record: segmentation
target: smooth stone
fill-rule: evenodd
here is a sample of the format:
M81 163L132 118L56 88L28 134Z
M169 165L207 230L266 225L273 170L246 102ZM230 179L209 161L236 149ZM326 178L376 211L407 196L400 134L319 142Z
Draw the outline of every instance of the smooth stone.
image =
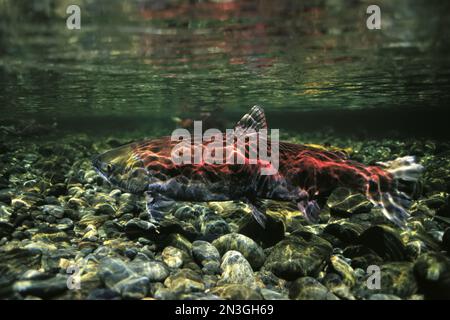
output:
M171 268L180 268L183 264L183 251L177 248L171 246L167 246L162 252L162 258L165 263Z
M220 260L220 254L216 247L211 244L208 242L200 240L199 240L192 242L192 254L195 260L203 266L207 263L213 261L219 262Z
M203 215L200 220L200 233L202 234L202 238L211 241L219 237L230 233L230 228L228 224L225 220L218 216L214 214L210 214L206 215Z
M329 242L311 233L301 231L293 234L273 247L264 265L264 269L271 271L277 276L286 280L294 280L300 277L309 276L316 276L325 266L332 252L332 247Z
M366 288L366 291L369 295L378 293L394 295L398 296L402 298L407 298L417 292L417 283L413 273L413 263L409 262L392 262L381 265L380 272L381 277L380 282L380 289L372 289Z
M222 259L221 269L223 270L221 277L217 285L226 284L232 284L230 283L243 284L252 287L255 285L255 281L252 268L250 264L240 252L231 250L225 253Z
M379 256L371 249L361 245L357 245L353 246L349 246L344 249L343 254L346 258L351 258L351 266L354 268L360 268L365 270L371 265L383 265L383 259Z
M450 259L442 254L440 253L431 252L421 255L416 261L414 267L414 271L418 284L421 293L424 293L426 299L450 299Z
M350 287L354 286L356 282L356 279L354 270L345 259L338 255L332 255L330 258L330 263L332 268L336 273L340 275L342 279L344 284Z
M130 278L137 275L127 266L127 264L120 259L114 258L106 257L101 259L99 265L99 276L106 286L111 289L116 290L116 284L125 279Z
M134 272L141 276L144 276L148 278L150 282L160 282L165 280L169 275L169 271L167 265L160 261L154 260L147 260L141 257L142 256L137 256L129 265L130 269Z
M246 236L252 239L261 244L263 248L271 247L272 246L284 239L285 235L286 228L284 223L281 218L275 216L267 215L266 223L264 228L252 217L243 225L239 228L238 233Z
M36 270L32 269L34 270L28 270L20 276L19 280L43 280L51 278L52 276L51 274Z
M147 221L138 219L132 219L125 224L125 229L124 229L126 234L132 237L136 237L145 236L149 235L155 228L154 224L151 223Z
M324 278L321 279L321 283L327 287L331 292L341 299L348 300L357 300L351 291L350 287L345 284L342 280L341 276L335 273L331 272L326 274ZM365 275L365 273L361 276L361 280Z
M98 288L93 290L92 290L89 294L86 299L89 300L118 300L121 298L120 294L113 290L109 289L102 288Z
M389 294L374 294L370 296L369 296L368 300L401 300L401 298L395 295Z
M379 256L388 261L404 261L407 257L406 253L406 249L401 239L396 230L390 227L383 225L377 225L379 226L374 226L368 229L361 234L359 238L359 243L371 249L376 252Z
M52 278L41 280L20 280L14 283L13 290L23 296L29 295L36 296L42 298L50 298L67 290L68 290L67 281L69 277L63 276L58 275Z
M64 219L60 219L57 224L56 227L58 230L64 231L73 229L74 225L73 221L71 219L67 218L62 218Z
M41 207L44 214L48 214L53 216L56 218L63 218L64 214L64 208L60 206L56 205L45 205Z
M187 293L201 291L205 291L205 286L201 276L195 272L189 269L181 269L174 274L165 279L164 284L169 289L173 292L178 293Z
M266 256L262 248L255 242L252 239L240 234L234 233L224 235L217 239L213 241L212 245L215 246L222 255L226 252L232 250L239 251L246 259L250 264L254 270L258 270L264 263Z
M291 284L289 292L289 298L296 300L340 300L337 296L330 292L330 290L315 279L311 277L303 277L296 280Z
M112 205L108 203L100 203L94 206L96 213L96 214L103 215L101 214L108 215L114 215L116 211L116 208Z
M359 235L364 231L364 228L357 224L344 221L345 222L331 223L326 226L323 232L331 235L335 237L345 245L347 246L350 245L357 244Z
M139 299L143 299L147 295L149 288L149 279L146 277L136 278L126 279L126 281L121 281L118 285L120 288L121 296L125 299L132 299L134 300Z
M263 296L264 300L288 300L289 298L287 295L276 291L264 288L260 290L261 295Z
M0 238L7 237L11 235L15 230L14 225L8 222L4 221L0 221Z
M331 194L328 198L327 203L331 213L349 215L361 213L370 212L373 205L363 194L359 193L355 193L351 190L346 188L336 188Z
M230 300L263 300L263 296L257 291L247 286L240 284L225 284L227 285L218 286L212 289L211 289L210 293L219 296L223 299Z

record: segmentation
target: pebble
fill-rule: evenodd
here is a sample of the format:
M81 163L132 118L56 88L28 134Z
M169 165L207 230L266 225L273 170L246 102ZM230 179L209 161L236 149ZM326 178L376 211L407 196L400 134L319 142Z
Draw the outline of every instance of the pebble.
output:
M171 246L167 246L162 252L162 258L165 263L171 268L180 268L183 264L183 251L177 248Z
M223 270L221 277L217 285L224 284L243 284L251 287L255 285L255 280L252 268L250 264L240 252L231 250L225 253L222 259L221 269Z
M246 259L250 264L254 270L258 270L264 263L266 256L262 248L254 241L246 236L236 233L232 233L230 234L224 235L217 239L213 241L212 245L216 247L217 249L222 255L226 252L232 250L239 251Z
M302 277L292 282L289 293L289 298L297 300L339 300L339 298L328 290L327 288L315 279L311 277Z
M263 267L272 272L277 276L283 279L290 280L294 280L300 277L307 276L317 276L320 271L324 268L332 252L332 247L329 242L311 233L305 232L301 232L290 236L273 247Z

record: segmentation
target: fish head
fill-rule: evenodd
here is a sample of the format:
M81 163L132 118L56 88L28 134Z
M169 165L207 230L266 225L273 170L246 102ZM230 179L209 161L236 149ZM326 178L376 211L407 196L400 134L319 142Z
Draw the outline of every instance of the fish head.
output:
M147 189L149 181L149 174L143 163L138 156L135 155L134 151L136 144L132 143L105 152L93 158L92 162L95 169L99 175L114 186L128 192L137 193L143 192Z

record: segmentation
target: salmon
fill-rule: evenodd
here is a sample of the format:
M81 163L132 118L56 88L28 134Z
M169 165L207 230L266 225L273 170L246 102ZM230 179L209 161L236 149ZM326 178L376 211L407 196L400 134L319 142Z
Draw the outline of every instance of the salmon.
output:
M145 195L147 200L147 210L152 220L156 223L165 217L169 204L178 201L204 202L238 200L243 201L249 205L253 216L261 226L265 226L266 216L262 203L263 199L294 202L309 223L317 223L324 200L338 187L345 187L364 194L375 205L381 207L386 217L398 225L403 225L409 214L407 208L410 202L409 196L398 190L398 182L402 180L416 182L419 178L423 168L412 156L407 156L369 166L350 159L344 152L328 150L310 145L295 144L287 142L276 142L266 134L268 128L263 108L255 106L236 124L234 131L245 135L243 147L234 138L230 141L226 134L215 133L215 138L199 140L196 136L184 140L182 145L174 135L127 144L98 155L93 160L94 167L99 174L114 186L129 192ZM195 154L203 155L212 150L217 161L189 161L181 163L174 158L174 149L189 153L184 159L192 160ZM252 157L259 146L265 144L267 155L272 157L276 154L276 161L270 161L271 158ZM264 173L268 168L273 169L271 174Z

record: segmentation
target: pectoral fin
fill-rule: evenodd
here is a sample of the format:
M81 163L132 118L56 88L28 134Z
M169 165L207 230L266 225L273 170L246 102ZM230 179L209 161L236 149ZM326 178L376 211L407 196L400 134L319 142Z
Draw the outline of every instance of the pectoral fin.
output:
M266 217L264 205L263 205L262 201L255 199L252 200L246 199L246 202L249 206L251 210L252 215L254 218L262 228L265 228L266 224L267 217Z
M314 200L308 201L310 200L302 200L296 203L300 211L304 216L308 223L312 224L319 223L320 208L317 202Z
M174 200L167 197L159 193L147 192L145 193L146 199L146 209L149 216L150 221L157 222L161 221L164 217L164 215L168 213L175 202Z

